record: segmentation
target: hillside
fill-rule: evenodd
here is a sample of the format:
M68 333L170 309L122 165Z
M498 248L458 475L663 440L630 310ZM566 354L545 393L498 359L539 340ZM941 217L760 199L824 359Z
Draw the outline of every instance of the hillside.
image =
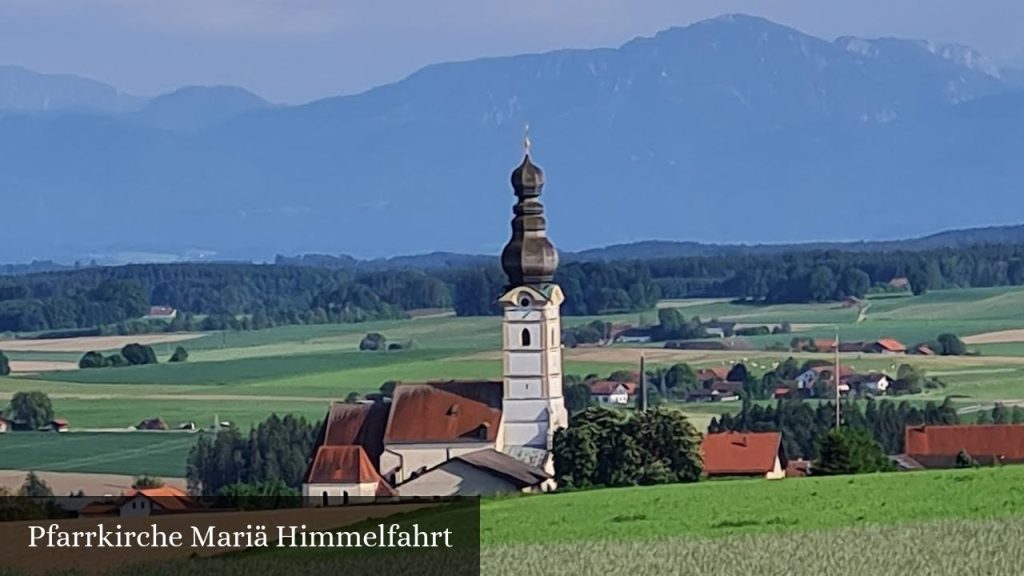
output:
M536 159L549 172L546 196L553 240L564 250L658 238L725 244L913 237L935 230L1011 222L1024 169L1015 156L1024 144L1024 94L981 56L967 48L900 39L820 39L760 18L733 15L675 28L613 48L559 51L427 66L404 80L356 95L329 98L301 106L265 107L249 99L220 107L179 102L181 109L156 123L139 122L136 114L61 113L4 115L0 120L0 185L7 198L5 209L19 215L0 230L0 260L83 258L115 252L179 253L207 249L224 258L265 259L276 253L345 253L364 258L431 250L494 254L506 238L512 198L506 176L520 157L523 124L531 123ZM96 225L107 220L117 212L117 225ZM961 209L969 194L972 210Z

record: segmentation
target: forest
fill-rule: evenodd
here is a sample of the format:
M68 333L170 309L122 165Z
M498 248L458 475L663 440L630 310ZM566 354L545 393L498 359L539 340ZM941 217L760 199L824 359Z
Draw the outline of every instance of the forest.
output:
M114 327L128 333L150 329L136 324L152 305L170 306L181 312L176 323L159 329L258 329L276 325L350 322L403 317L410 309L453 308L460 317L497 314L496 299L506 287L506 277L496 265L426 270L384 270L364 272L304 265L225 263L174 263L82 268L0 277L0 332L34 332ZM913 252L806 251L781 254L742 254L601 262L570 262L560 267L556 279L565 294L564 315L592 315L649 309L661 298L727 297L755 304L835 301L893 288L888 285L895 278L906 278L913 293L952 287L981 287L1024 284L1024 245L995 245Z

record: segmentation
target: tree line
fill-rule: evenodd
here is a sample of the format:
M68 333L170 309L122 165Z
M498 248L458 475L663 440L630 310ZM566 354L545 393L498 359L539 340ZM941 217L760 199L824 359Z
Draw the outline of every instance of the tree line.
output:
M506 289L507 278L496 264L431 270L386 270L367 272L309 266L208 263L151 264L53 271L0 278L0 331L23 332L86 329L113 325L120 333L155 329L137 323L152 304L177 308L182 319L159 325L169 330L192 329L259 329L281 324L348 322L402 317L407 310L452 307L461 316L498 314L496 298ZM661 298L726 297L757 303L830 301L862 296L873 290L888 290L891 279L906 278L915 294L948 287L980 287L1024 284L1024 245L953 248L920 252L872 252L810 251L781 254L740 254L601 262L570 262L560 267L555 278L565 294L564 315L589 315L650 309Z

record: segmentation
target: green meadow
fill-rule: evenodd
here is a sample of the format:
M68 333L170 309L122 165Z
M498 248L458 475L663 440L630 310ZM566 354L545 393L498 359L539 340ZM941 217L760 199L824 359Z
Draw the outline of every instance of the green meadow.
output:
M68 419L73 430L125 429L146 418L160 417L173 426L194 420L202 428L217 419L230 421L244 428L274 413L295 413L311 419L321 418L331 400L343 400L349 393L372 393L385 381L501 378L500 318L459 318L441 315L405 320L336 325L288 326L259 331L210 333L182 344L191 352L188 363L41 373L0 378L0 405L16 391L39 390L51 395L57 414ZM748 338L754 350L726 352L654 351L655 345L631 348L620 345L564 351L566 374L606 374L619 369L635 369L642 351L649 351L649 367L685 361L696 367L727 366L740 360L761 371L791 354L764 350L771 343L787 344L794 335L832 338L837 329L844 340L892 337L909 344L931 339L943 332L954 332L963 337L1000 330L1024 329L1024 290L1018 287L936 291L922 296L873 297L860 322L857 311L834 303L758 306L711 299L665 301L659 305L678 307L685 316L726 319L749 324L794 324L795 333ZM842 361L862 371L879 370L892 374L903 361L916 364L946 382L947 387L908 399L916 403L952 396L966 414L996 402L1024 402L1024 341L970 345L980 356L954 358L844 354ZM360 353L358 343L367 332L381 332L391 341L413 341L412 350ZM703 429L713 415L740 408L737 404L677 405ZM9 354L15 360L72 361L81 355L61 352L18 352ZM654 323L658 313L652 310L603 318L618 323ZM0 459L0 466L15 467L8 458L34 446L21 440ZM132 436L120 433L94 450L104 450ZM136 474L132 459L123 459L113 468ZM153 347L163 360L175 344L158 344ZM832 359L825 354L798 354L799 359ZM588 322L594 317L565 318L566 325ZM68 445L69 456L94 447ZM59 452L62 441L51 440Z

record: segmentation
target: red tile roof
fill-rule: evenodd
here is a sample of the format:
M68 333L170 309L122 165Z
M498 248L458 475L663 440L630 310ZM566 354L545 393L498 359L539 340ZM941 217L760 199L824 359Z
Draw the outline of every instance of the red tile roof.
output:
M963 450L972 457L1007 462L1024 462L1024 425L970 425L906 427L905 432L905 454L925 465L938 464L937 459L954 459Z
M830 352L834 351L836 347L836 343L834 339L815 339L813 342L815 349L820 352Z
M774 470L775 460L779 456L781 447L781 434L777 432L755 433L731 432L704 436L701 447L704 460L705 475L713 476L764 475Z
M637 384L633 382L621 382L606 380L599 380L588 384L591 394L596 395L610 395L615 393L619 386L623 386L629 396L636 393L637 389Z
M891 352L906 352L906 346L900 342L894 339L888 338L884 338L876 341L875 343L879 346Z
M727 367L716 367L714 368L705 368L698 370L697 375L698 381L716 380L726 380L731 369Z
M195 502L188 494L181 490L170 486L160 486L162 487L139 489L132 489L123 493L120 503L128 502L133 498L140 496L154 502L166 511L183 511L196 506Z
M500 395L501 382L475 382L476 391L466 383L403 384L396 387L391 408L391 413L384 436L384 442L417 443L471 441L495 442L502 415L501 409L481 400L492 396L495 387Z
M361 446L321 446L317 450L304 482L311 484L360 484L377 482L376 495L394 495L394 491L379 474Z

